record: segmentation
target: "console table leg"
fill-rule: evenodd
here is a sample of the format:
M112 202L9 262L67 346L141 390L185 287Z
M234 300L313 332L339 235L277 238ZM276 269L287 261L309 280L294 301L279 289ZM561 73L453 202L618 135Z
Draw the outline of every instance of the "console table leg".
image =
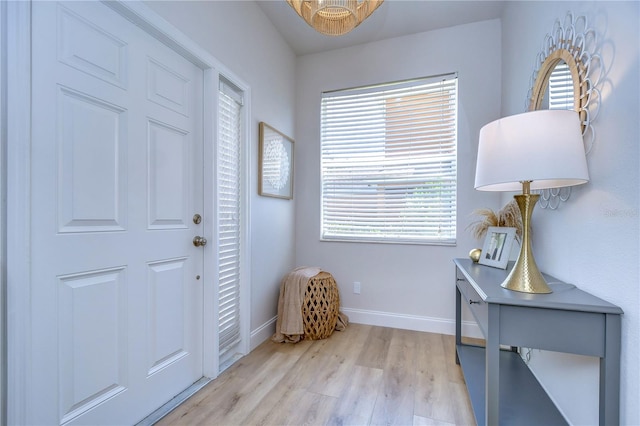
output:
M455 339L456 349L460 345L462 341L461 336L462 327L461 322L462 324L461 311L461 295L460 291L456 286L456 328L455 332L456 334ZM455 360L457 365L461 364L460 363L457 351L457 349L453 352L455 352Z
M500 330L500 309L499 305L489 304L488 317L488 332L486 344L485 360L486 366L485 375L485 424L488 426L498 425L499 421L499 396L500 348L500 344L499 340Z
M600 425L619 425L620 367L621 341L621 319L620 315L606 314L605 345L605 357L600 358L600 393L599 420Z

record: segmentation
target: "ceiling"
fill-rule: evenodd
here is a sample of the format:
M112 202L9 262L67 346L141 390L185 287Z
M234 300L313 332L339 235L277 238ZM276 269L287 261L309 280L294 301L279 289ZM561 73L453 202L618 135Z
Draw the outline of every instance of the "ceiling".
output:
M275 26L297 56L352 46L364 43L412 34L474 22L500 18L505 1L461 0L387 0L367 19L363 23L348 34L336 37L322 35L310 27L288 4L285 0L255 0L259 6Z

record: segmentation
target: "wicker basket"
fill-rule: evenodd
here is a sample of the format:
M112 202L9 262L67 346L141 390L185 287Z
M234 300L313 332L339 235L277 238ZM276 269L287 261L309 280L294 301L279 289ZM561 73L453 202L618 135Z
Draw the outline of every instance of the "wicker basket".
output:
M336 326L338 320L339 306L339 292L335 281L332 275L327 272L321 272L308 280L302 307L302 313L304 325L304 338L308 340L316 340L328 338L333 332Z

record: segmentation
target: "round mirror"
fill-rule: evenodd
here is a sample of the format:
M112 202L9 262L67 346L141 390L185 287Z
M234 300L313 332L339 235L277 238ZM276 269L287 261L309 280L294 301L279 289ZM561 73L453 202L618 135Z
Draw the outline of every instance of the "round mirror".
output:
M565 49L559 49L552 52L545 60L542 64L538 72L530 100L529 110L552 109L572 109L581 114L581 120L584 134L584 106L580 102L587 99L581 96L582 91L579 66L569 51Z
M590 151L595 139L595 134L592 123L598 113L600 101L600 93L597 87L604 71L599 55L595 54L596 42L595 30L588 28L586 16L574 17L572 13L568 12L563 22L556 20L552 30L544 39L543 47L536 60L536 65L531 77L526 107L528 111L544 109L573 109L579 114L586 153ZM561 201L565 201L569 198L571 191L570 187L553 190L542 190L539 203L542 208L556 209Z
M597 44L595 31L588 27L586 16L574 17L573 12L568 12L563 21L556 20L551 32L545 36L542 49L538 54L535 67L530 80L530 87L527 97L527 110L533 110L555 108L572 109L578 112L580 116L586 152L588 154L594 142L595 135L592 123L598 113L600 96L599 81L603 74L602 62L599 55L595 54Z

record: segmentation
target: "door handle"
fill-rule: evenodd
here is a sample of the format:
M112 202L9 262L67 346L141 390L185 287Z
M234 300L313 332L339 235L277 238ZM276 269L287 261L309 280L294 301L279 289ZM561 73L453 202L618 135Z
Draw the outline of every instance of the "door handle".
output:
M193 240L193 245L197 247L202 247L206 245L207 243L207 239L203 237L199 236L195 236Z

